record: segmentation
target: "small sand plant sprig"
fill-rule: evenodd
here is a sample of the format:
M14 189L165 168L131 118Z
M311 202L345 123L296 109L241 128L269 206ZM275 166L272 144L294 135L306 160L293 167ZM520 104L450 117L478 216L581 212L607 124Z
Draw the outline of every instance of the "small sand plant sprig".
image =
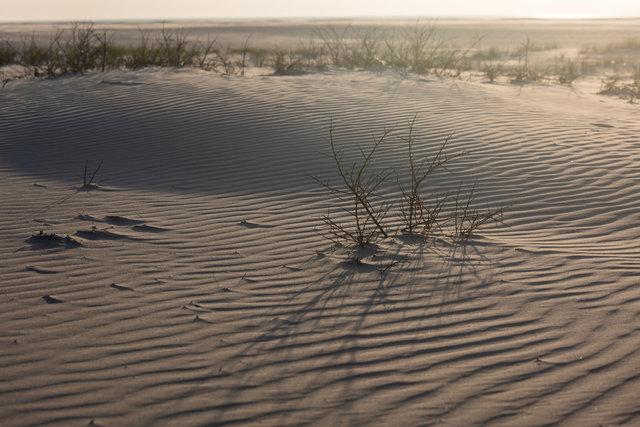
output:
M211 71L215 70L216 64L210 60L209 56L214 53L216 43L218 39L217 36L213 38L209 35L206 42L207 43L199 42L193 50L194 62L196 67L204 70Z
M249 41L254 33L251 33L246 39L243 45L241 52L240 71L240 75L243 76L245 75L245 70L247 66L247 57L249 53Z
M293 72L302 68L301 61L298 60L293 52L288 51L281 49L276 49L272 51L272 66L274 70L274 75L284 75Z
M517 66L512 70L513 76L511 83L520 83L529 80L530 75L531 71L529 61L529 54L532 47L532 42L528 36L525 41L517 48L515 54L517 57Z
M315 31L321 40L326 51L329 57L330 62L335 65L340 65L342 64L347 51L347 37L352 28L350 24L341 31L333 26L329 26L327 29L319 28Z
M143 30L142 28L138 28L139 36L140 39L138 45L131 49L131 52L127 55L127 59L125 62L126 68L135 69L133 70L155 65L159 63L159 49L153 46L153 44L150 39L152 33L148 30Z
M161 62L161 66L177 67L181 67L192 62L193 60L193 50L188 49L188 32L184 28L174 29L165 28L165 23L163 23L161 31L161 36L158 43L160 52Z
M95 32L93 23L82 23L76 22L71 27L69 31L71 35L63 42L60 37L57 43L58 50L62 52L64 59L60 64L61 74L65 74L82 73L96 68L99 51L95 43Z
M217 58L217 62L221 65L223 70L223 74L229 76L237 74L237 64L233 56L233 52L231 47L229 43L225 49L217 49L216 52Z
M7 78L5 73L1 71L0 72L0 79L1 87L3 88L12 80L9 78Z
M14 48L12 44L5 40L0 39L0 66L10 65L16 62L18 55L18 50Z
M330 143L331 151L330 155L334 161L340 180L339 184L335 185L320 180L314 177L317 182L340 201L345 202L347 206L342 209L350 216L350 221L345 223L332 219L330 210L322 219L328 228L328 238L336 243L344 241L354 243L361 247L366 247L378 234L388 238L388 233L384 225L384 220L391 206L385 198L380 195L378 191L389 175L388 171L374 172L370 171L375 154L391 131L386 129L379 137L374 137L372 147L367 151L361 150L362 158L349 165L343 158L343 153L336 147L333 122L330 126Z
M490 83L494 83L496 79L502 74L503 69L503 65L501 62L497 62L492 59L489 59L482 64L482 71L484 72Z
M570 85L576 80L581 77L580 66L579 62L577 60L567 59L556 65L556 73L558 80L559 84L566 84Z
M628 99L629 103L633 104L635 100L640 99L640 73L633 76L634 79L632 83L619 83L620 77L618 76L611 76L602 80L602 86L599 94L616 96L622 99Z
M440 197L434 196L430 202L424 199L422 186L430 175L438 169L445 167L446 163L467 153L463 152L448 155L444 153L445 148L452 136L448 136L431 160L425 158L419 161L415 157L414 149L415 143L414 128L417 115L409 122L408 137L400 137L408 145L409 172L408 183L403 183L399 176L398 181L402 196L402 203L400 211L400 218L404 226L403 231L408 234L422 233L427 236L435 228L441 228L442 219L441 213L448 196Z
M459 187L456 196L454 209L452 217L453 223L453 237L463 240L468 240L477 229L489 222L493 222L497 224L503 224L503 215L506 208L502 207L494 209L488 208L483 212L474 207L474 202L476 198L475 188L477 183L475 183L468 188L468 197L462 197L462 186Z
M98 44L97 50L99 59L98 63L98 67L101 72L105 72L108 65L112 67L117 63L113 58L116 48L114 45L113 41L115 34L104 31L100 32L96 32L94 36Z
M93 172L89 178L88 173L88 159L85 163L83 175L83 184L81 188L85 190L89 190L97 188L97 185L93 183L93 182L103 163L103 161L100 162L97 167Z

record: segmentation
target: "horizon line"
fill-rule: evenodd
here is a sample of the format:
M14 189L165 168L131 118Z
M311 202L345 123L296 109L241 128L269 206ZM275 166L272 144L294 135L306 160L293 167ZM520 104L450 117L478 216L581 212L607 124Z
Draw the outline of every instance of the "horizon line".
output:
M31 19L20 19L0 20L0 24L46 24L82 22L108 23L131 22L212 22L221 21L230 22L253 21L292 21L299 20L308 21L331 20L404 20L408 19L451 20L466 20L470 19L487 20L547 20L554 21L569 20L573 21L584 20L627 20L640 19L640 15L636 16L595 16L529 15L516 15L512 16L504 15L408 15L387 16L375 15L339 16L330 15L326 16L293 16L271 17L177 17L123 18L101 18L97 19L89 18Z

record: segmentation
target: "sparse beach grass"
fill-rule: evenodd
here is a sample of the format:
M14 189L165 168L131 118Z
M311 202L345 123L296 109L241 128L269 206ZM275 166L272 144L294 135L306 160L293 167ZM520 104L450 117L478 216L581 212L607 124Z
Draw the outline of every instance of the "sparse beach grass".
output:
M388 236L388 232L384 223L387 214L391 206L389 202L380 192L380 188L389 175L389 171L377 171L371 166L374 162L376 153L392 130L384 130L380 136L374 136L371 146L368 150L362 152L362 158L350 164L343 160L343 154L335 144L333 123L330 127L330 140L331 156L334 161L340 179L339 184L335 184L315 178L314 179L339 201L346 202L347 207L343 209L350 221L343 223L333 219L330 210L323 218L329 233L327 237L334 242L346 241L364 247L373 241L377 235Z
M11 78L32 76L37 77L122 69L138 69L148 67L194 67L227 75L244 75L248 67L271 68L275 74L287 74L330 66L347 69L393 69L405 74L431 75L470 79L485 79L491 83L507 80L516 83L543 82L570 85L580 79L590 76L613 75L626 84L632 82L635 70L640 69L640 43L637 38L583 46L574 53L564 52L558 42L539 42L527 36L513 47L483 46L482 34L460 42L431 21L418 22L393 27L369 25L319 25L312 29L307 42L300 41L296 48L253 44L252 34L248 34L240 46L222 42L218 35L210 34L205 38L193 36L187 28L164 24L155 31L139 28L137 42L126 44L116 41L114 32L97 28L94 24L77 22L57 29L45 39L32 36L21 41L0 39L0 67L13 66ZM604 95L616 92L603 90ZM3 78L4 85L11 80Z
M328 191L337 201L343 204L342 209L348 219L340 221L332 217L330 210L323 218L327 231L326 237L334 243L347 243L365 247L379 238L386 238L394 232L387 221L389 212L395 212L398 216L390 223L402 223L401 232L410 235L417 235L426 240L436 230L441 232L446 228L453 239L468 240L472 234L489 222L502 223L505 207L479 209L475 203L477 194L475 183L463 191L464 186L460 184L454 200L447 195L438 196L435 188L429 188L428 178L438 169L446 169L446 165L455 159L466 154L464 151L451 154L444 152L451 137L446 138L436 153L430 157L418 158L414 152L415 142L414 128L417 115L408 124L407 136L397 136L407 147L407 163L396 168L397 183L401 197L397 200L383 189L392 172L375 166L376 156L390 137L396 136L393 128L382 130L373 140L369 147L360 149L361 156L351 162L344 159L343 151L336 146L334 125L330 125L329 134L330 156L334 162L339 179L337 184L314 177L315 181ZM400 207L392 211L395 206Z

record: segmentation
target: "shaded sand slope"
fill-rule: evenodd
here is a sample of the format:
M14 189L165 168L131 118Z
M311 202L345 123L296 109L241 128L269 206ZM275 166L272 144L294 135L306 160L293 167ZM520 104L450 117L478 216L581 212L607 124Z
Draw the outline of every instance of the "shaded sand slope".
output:
M13 82L0 92L1 251L0 417L5 424L116 425L165 424L244 424L289 425L311 422L334 425L445 424L535 425L564 422L576 425L640 423L637 392L640 387L640 260L640 147L638 113L631 105L601 100L566 88L492 86L437 79L403 80L389 74L333 72L292 77L259 76L231 78L192 71L147 70L140 72L94 74L44 81ZM397 127L377 161L380 167L399 167L407 154L398 137L417 112L418 152L433 153L452 132L450 151L470 150L433 179L434 191L443 193L477 180L479 205L510 206L504 227L483 229L468 243L455 243L444 234L424 243L397 236L356 254L363 263L354 263L347 248L332 248L319 234L320 216L335 205L309 177L335 178L327 146L329 122L336 126L336 139L349 156L376 131ZM85 160L91 170L103 159L95 189L81 189ZM29 238L40 230L74 240Z

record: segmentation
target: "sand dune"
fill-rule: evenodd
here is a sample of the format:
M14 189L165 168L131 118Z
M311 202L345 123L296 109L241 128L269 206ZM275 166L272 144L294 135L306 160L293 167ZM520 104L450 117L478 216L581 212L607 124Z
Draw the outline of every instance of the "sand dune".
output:
M156 425L301 424L348 425L443 424L447 425L640 424L637 394L640 387L639 278L640 272L640 126L635 106L565 88L535 86L503 87L435 78L400 78L392 73L330 71L296 76L225 77L192 70L147 70L100 73L38 81L14 81L0 92L0 139L2 283L0 417L5 425ZM416 113L417 153L432 154L453 133L448 151L470 151L432 179L432 190L443 193L476 181L480 205L509 206L504 226L483 228L468 242L456 242L443 233L423 242L398 235L358 251L336 248L321 236L321 216L336 203L310 177L336 178L328 151L328 127L335 124L337 142L350 153L386 127L396 128L378 159L379 167L402 167L407 151L399 139ZM91 172L103 160L93 188L81 188L85 160ZM62 238L51 242L38 237L40 230Z

